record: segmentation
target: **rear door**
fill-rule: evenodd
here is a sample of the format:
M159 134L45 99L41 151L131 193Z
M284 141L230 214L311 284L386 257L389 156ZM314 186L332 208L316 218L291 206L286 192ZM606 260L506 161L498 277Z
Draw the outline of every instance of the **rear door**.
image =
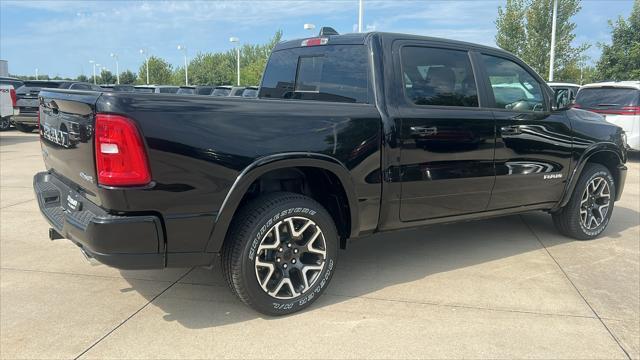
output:
M561 197L569 171L572 146L571 127L564 111L552 112L550 104L549 95L545 90L544 82L529 69L516 60L501 53L483 53L478 56L479 62L486 86L485 93L490 94L487 105L494 109L493 114L496 120L496 135L495 162L496 180L488 210L491 210L558 201Z
M493 164L495 137L495 129L492 111L482 107L478 94L477 77L473 70L472 55L467 49L444 47L426 42L401 41L394 44L394 54L398 54L396 61L398 91L395 121L400 127L401 148L400 155L401 196L400 217L401 221L412 221L484 211L488 204L495 177Z

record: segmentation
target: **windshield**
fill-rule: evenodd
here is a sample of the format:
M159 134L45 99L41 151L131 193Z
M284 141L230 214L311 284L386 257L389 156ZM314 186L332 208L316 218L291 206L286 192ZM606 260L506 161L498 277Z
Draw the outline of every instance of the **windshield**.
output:
M222 88L217 88L212 92L212 96L227 96L230 94L231 90L232 89Z
M598 108L621 108L627 106L636 106L640 105L640 90L629 88L583 88L578 92L575 103L580 107L589 109Z

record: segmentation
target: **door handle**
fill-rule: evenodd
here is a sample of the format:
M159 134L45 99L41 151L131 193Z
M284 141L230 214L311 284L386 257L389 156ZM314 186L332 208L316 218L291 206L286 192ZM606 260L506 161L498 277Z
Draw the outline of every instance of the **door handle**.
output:
M415 126L411 126L410 129L412 135L427 136L437 135L438 131L437 127L427 127Z
M512 126L504 126L500 128L502 136L503 135L518 135L522 133L520 127L521 126L514 125Z

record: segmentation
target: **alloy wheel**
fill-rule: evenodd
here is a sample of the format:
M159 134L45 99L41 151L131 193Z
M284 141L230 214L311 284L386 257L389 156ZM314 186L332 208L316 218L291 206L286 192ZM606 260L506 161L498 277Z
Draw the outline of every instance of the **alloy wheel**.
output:
M326 240L320 227L313 220L300 216L293 216L280 221L271 227L262 239L256 252L255 271L258 282L264 291L273 298L280 299L291 299L303 294L309 290L318 280L326 263Z
M595 229L603 223L607 215L609 208L611 195L608 181L602 177L596 177L588 183L582 195L580 205L580 220L583 227L589 230Z

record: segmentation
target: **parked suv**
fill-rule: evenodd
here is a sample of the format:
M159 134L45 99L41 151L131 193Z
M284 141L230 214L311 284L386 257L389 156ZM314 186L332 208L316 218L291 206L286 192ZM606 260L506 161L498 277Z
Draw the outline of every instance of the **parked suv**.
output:
M9 129L12 122L11 117L20 113L16 105L16 101L17 101L15 89L22 86L23 82L19 79L6 77L0 77L0 131L4 131Z
M212 94L214 87L215 86L209 86L203 85L205 86L181 86L179 90L178 89L177 94L188 95L203 95L207 96Z
M640 81L625 81L621 82L609 82L589 84L582 87L578 93L573 107L587 110L598 113L604 116L606 121L619 126L625 131L629 148L635 151L640 151Z
M622 128L600 120L596 113L556 106L552 89L527 64L503 50L463 42L400 34L372 32L364 34L328 35L277 43L267 63L257 99L235 99L227 97L183 97L161 94L75 92L53 89L42 92L40 114L42 151L47 171L36 174L33 183L41 212L51 225L50 238L68 238L90 257L119 268L156 268L210 265L219 258L225 279L235 295L248 305L265 314L284 315L307 307L324 292L338 266L338 252L351 239L379 232L537 210L550 213L559 232L575 239L594 239L606 230L616 201L621 197L626 177L626 155ZM393 256L384 251L404 251L395 245L379 249L381 256ZM495 88L506 89L507 96L496 96ZM66 106L55 106L61 99Z
M164 85L139 85L134 87L134 92L141 93L172 94L176 94L180 88L178 86Z

